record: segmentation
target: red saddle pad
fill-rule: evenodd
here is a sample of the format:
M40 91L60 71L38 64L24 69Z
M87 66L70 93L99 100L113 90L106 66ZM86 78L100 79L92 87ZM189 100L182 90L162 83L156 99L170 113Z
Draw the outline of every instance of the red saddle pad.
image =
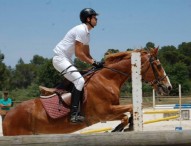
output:
M70 111L71 110L63 106L64 105L59 103L59 98L55 93L54 95L48 98L40 98L41 101L45 110L50 117L54 119L60 118L64 116L68 115L68 114Z

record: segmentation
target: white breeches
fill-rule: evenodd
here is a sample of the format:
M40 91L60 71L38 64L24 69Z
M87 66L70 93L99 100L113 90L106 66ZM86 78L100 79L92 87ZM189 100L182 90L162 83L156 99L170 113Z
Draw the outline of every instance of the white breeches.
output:
M52 61L53 63L54 68L58 71L63 74L65 78L72 82L76 88L77 89L81 92L84 86L85 81L83 77L79 72L77 68L74 65L73 67L72 61L68 59L65 57L58 56L54 56ZM69 67L70 66L72 67ZM72 72L73 71L75 72Z

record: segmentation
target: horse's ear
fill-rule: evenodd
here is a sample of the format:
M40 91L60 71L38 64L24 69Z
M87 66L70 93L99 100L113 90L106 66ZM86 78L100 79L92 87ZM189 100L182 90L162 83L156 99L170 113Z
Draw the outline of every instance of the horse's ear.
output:
M158 53L159 45L158 47L154 49L154 55L156 56Z
M153 55L154 55L155 52L153 48L149 47L150 54Z
M155 48L150 48L150 54L155 57L157 57L159 47Z

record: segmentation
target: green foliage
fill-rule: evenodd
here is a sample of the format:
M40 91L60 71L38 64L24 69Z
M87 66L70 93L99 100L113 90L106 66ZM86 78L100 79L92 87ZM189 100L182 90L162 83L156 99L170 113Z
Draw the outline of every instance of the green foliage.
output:
M7 90L9 87L9 83L10 77L9 79L10 75L11 77L10 72L6 66L3 62L4 56L5 55L1 53L1 50L0 53L0 89L3 90Z
M3 53L2 55L0 51L0 59L1 63L4 59L4 55Z
M75 58L74 61L75 66L79 69L79 71L85 70L91 66L91 65L88 64L79 60L78 58Z
M130 97L132 94L132 85L130 80L128 80L128 82L127 80L121 88L121 96L126 96Z
M44 86L48 87L52 87L51 88L56 86L59 83L63 81L64 77L59 74L59 72L53 67L52 63L52 59L50 59L44 63L39 69L39 74L38 81L37 83Z
M13 89L14 88L24 88L26 89L31 83L35 78L36 74L35 73L35 69L33 65L31 64L25 64L21 63L21 64L16 65L16 69L13 76L14 80L12 80Z
M35 96L30 95L30 91L25 89L15 89L11 91L10 96L13 100L18 101L23 101L31 99L37 97ZM39 91L38 89L37 91Z
M155 46L155 44L151 42L149 42L146 44L146 48L154 48Z
M184 42L178 46L178 51L182 54L186 56L191 56L191 42L185 43L187 42Z
M172 85L173 85L173 89L171 93L172 94L173 94L177 95L178 93L178 87L180 83L184 88L182 88L182 90L183 94L184 92L188 92L189 90L189 88L187 88L189 83L188 82L189 73L187 68L185 64L181 62L179 62L175 64L170 68L169 69L168 71L170 80Z
M117 49L108 49L106 53L103 55L105 56L110 54L119 52L119 50Z

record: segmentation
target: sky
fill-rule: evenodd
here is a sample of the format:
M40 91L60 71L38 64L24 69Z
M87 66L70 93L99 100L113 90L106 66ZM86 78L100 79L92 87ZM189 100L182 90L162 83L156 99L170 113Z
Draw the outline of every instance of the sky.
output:
M98 13L99 13L97 26L92 30L90 32L91 39L90 44L90 50L92 57L99 61L103 58L105 52L109 49L117 49L120 51L124 51L129 48L134 49L145 47L147 42L153 42L157 46L163 46L172 45L176 47L183 42L191 42L191 0L0 0L0 52L5 55L4 63L8 66L10 66L14 68L20 58L22 58L25 63L30 63L34 55L38 55L49 59L54 56L53 49L57 44L71 28L81 23L79 17L80 11L84 8L93 8Z

